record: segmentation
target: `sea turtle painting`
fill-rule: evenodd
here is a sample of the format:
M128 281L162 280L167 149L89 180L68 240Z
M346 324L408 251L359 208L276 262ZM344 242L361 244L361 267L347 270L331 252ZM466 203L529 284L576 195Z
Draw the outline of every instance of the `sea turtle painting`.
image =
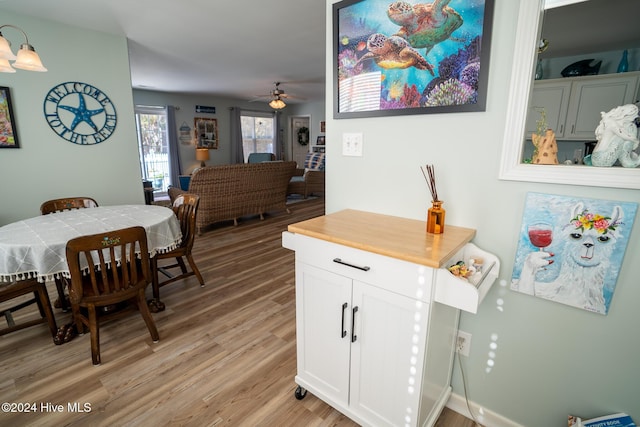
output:
M434 76L433 66L427 62L425 58L416 50L412 48L406 40L398 36L386 36L380 33L374 33L367 39L367 46L368 52L359 59L358 63L368 59L373 59L380 68L391 69L402 69L414 67L420 70L427 70Z
M463 24L463 19L457 11L447 5L451 0L434 0L433 3L425 3L413 5L404 1L397 1L390 4L387 11L387 15L392 22L402 28L395 35L405 38L413 48L426 48L425 55L437 44L448 39L454 31Z

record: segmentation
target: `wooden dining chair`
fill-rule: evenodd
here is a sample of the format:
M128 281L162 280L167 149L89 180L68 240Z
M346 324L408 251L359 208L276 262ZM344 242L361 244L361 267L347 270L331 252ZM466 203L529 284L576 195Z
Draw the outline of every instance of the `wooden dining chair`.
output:
M67 197L69 198L64 198L48 200L41 204L40 209L42 215L68 210L86 208L98 207L98 203L93 198L87 197Z
M57 327L55 318L53 314L45 283L38 282L37 279L27 279L13 282L0 283L0 303L13 300L25 295L33 294L33 298L26 299L9 307L4 307L0 308L7 322L7 327L0 329L0 336L15 331L43 323L48 324L52 337L56 337ZM22 321L18 325L13 317L13 313L34 304L38 305L39 317L35 319Z
M71 197L48 200L41 204L40 209L42 215L45 215L57 212L75 209L98 207L98 203L93 198L80 196L82 197ZM69 311L70 309L65 293L65 288L68 284L67 280L63 278L56 278L55 282L58 295L58 301L63 312Z
M151 311L160 311L164 310L164 304L160 301L159 288L170 283L195 275L201 286L205 285L203 278L193 258L192 252L196 231L196 217L200 199L198 195L187 193L183 193L177 197L173 204L173 210L179 221L182 233L182 240L178 247L170 251L162 253L157 253L151 260L153 279L153 299L150 303ZM158 267L158 261L164 259L171 259L175 258L175 263ZM182 272L178 275L172 275L166 270L171 269L179 267ZM159 277L160 272L167 276L167 280L160 282ZM187 259L191 270L188 270L183 258Z
M79 333L83 333L85 325L90 329L92 364L97 365L101 363L100 353L98 308L110 306L129 300L136 305L144 320L154 342L159 341L159 334L145 300L145 290L152 280L146 233L144 228L138 226L102 233L74 238L67 243L66 254L71 276L70 298L74 320Z

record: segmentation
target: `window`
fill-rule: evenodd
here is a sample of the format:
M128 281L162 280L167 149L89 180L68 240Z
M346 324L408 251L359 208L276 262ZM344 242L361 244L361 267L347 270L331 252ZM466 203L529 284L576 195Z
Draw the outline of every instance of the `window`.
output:
M155 195L161 195L165 193L170 182L169 165L169 147L167 133L167 115L164 107L149 107L135 106L135 112L142 176L144 180L151 181L153 186Z
M275 153L274 115L270 113L248 112L242 112L241 119L244 161L247 162L249 154L254 153Z

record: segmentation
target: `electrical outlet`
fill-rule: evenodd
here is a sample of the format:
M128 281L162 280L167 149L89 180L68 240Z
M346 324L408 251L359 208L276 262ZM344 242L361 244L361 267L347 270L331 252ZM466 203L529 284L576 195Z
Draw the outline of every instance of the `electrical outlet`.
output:
M470 347L471 343L471 339L472 335L469 333L459 330L457 335L456 346L456 351L461 355L465 356L469 356Z

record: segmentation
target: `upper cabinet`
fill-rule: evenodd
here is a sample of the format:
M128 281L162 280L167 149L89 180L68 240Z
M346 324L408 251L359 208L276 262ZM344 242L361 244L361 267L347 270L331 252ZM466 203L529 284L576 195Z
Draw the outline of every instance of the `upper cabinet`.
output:
M614 108L622 105L634 103L636 99L639 73L624 74L613 74L584 79L578 79L572 83L571 96L568 109L565 135L565 139L595 139L595 130L601 120L601 112L607 112Z
M551 80L536 81L531 96L531 107L528 112L525 130L525 137L530 140L532 137L532 133L536 133L537 129L537 123L541 118L541 114L544 112L547 127L554 130L556 138L563 138L571 87L571 82L565 79L555 79Z
M637 102L638 86L640 79L640 73L626 73L535 81L531 99L531 107L527 115L526 128L526 138L530 139L532 133L536 132L541 110L545 110L547 126L554 131L558 140L595 140L595 130L601 119L601 112L606 112L618 106Z

